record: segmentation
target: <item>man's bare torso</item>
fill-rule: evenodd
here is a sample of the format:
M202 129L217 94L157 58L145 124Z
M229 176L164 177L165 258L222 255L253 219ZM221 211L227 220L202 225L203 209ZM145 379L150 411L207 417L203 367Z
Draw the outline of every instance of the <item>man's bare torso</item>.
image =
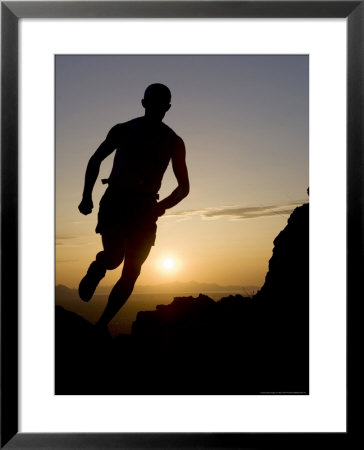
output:
M109 182L111 184L122 186L144 192L152 193L156 194L160 188L163 176L180 139L173 130L163 123L150 124L143 116L125 123L117 125L112 130L115 136L116 147L117 147L112 170L110 175Z

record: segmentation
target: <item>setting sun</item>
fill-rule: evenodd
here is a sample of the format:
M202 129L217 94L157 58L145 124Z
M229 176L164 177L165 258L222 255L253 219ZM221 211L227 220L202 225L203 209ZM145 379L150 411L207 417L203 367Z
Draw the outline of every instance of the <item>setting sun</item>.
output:
M164 269L169 270L173 269L175 266L175 261L171 258L166 258L162 261L162 265Z

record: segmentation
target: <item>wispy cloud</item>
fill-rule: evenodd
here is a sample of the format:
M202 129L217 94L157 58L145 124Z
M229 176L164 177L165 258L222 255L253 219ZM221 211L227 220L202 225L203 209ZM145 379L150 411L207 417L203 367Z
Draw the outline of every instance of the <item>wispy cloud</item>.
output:
M284 216L288 215L298 206L306 202L302 200L298 200L282 204L250 206L234 206L212 207L201 209L180 211L168 213L167 217L172 217L187 218L193 216L199 216L204 219L215 219L223 217L226 217L232 220L240 220L276 216Z
M63 234L57 234L56 237L57 240L63 240L74 239L80 237L80 236L71 235Z
M89 239L95 235L87 234L74 235L68 234L61 234L57 233L55 237L56 241L56 246L73 247L77 247L81 246L90 245L91 243Z

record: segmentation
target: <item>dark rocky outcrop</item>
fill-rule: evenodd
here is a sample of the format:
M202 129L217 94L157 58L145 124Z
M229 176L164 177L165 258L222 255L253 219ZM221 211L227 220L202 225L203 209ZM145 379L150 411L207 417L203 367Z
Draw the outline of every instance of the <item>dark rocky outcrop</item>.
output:
M288 221L287 225L275 239L273 253L264 285L254 297L230 296L216 302L202 293L197 297L176 297L170 305L158 305L156 311L140 311L129 335L120 335L112 340L108 335L99 335L91 325L78 316L60 308L56 310L56 393L121 394L258 394L263 392L308 393L308 204L295 209Z
M55 368L56 394L78 394L89 393L90 388L97 390L100 383L100 374L107 372L109 364L109 352L112 340L108 333L101 333L97 331L93 325L75 313L66 310L60 306L56 306L55 313Z
M273 254L269 262L269 269L266 276L264 285L257 294L255 298L279 298L281 303L284 300L296 305L301 301L304 302L308 299L309 287L309 204L307 203L295 209L292 213L288 220L287 226L279 233L274 242Z
M269 268L264 284L259 292L255 295L254 300L261 323L267 337L266 341L261 346L265 361L273 368L274 374L273 379L280 379L280 374L284 369L282 388L294 391L308 390L309 328L309 204L304 204L293 211L286 226L279 234L274 241L273 253L269 263ZM301 386L306 386L304 390Z

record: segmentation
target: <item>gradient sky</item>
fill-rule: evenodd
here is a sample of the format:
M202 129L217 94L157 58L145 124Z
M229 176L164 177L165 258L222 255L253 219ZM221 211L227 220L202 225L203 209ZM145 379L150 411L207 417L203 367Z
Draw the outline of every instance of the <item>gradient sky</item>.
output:
M82 216L76 209L81 199L86 166L90 157L104 139L111 126L145 114L140 102L147 85L156 82L167 84L172 93L172 106L164 120L185 141L191 188L190 195L159 220L156 244L143 268L138 284L151 285L174 281L214 282L223 285L258 286L263 283L272 251L274 238L285 225L294 207L307 201L309 142L308 124L309 74L309 60L307 55L195 55L191 56L123 55L94 56L57 55L56 63L56 283L76 287L101 246L100 236L94 232L99 201L105 189L100 180L109 176L113 159L113 154L103 162L93 195L94 211L90 216ZM176 182L169 166L159 195L163 198L175 188ZM111 286L120 275L120 268L108 273L102 283ZM170 271L164 270L161 263L164 257L173 257L177 265Z

